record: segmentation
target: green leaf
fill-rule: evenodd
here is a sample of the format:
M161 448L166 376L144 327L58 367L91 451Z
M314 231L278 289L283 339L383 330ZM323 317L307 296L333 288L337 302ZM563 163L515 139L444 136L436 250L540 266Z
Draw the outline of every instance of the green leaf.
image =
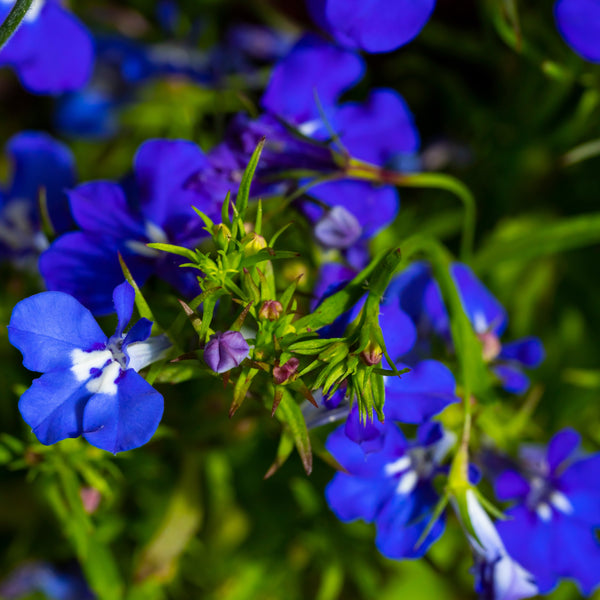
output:
M133 288L135 292L135 304L140 316L153 322L153 334L158 331L162 332L162 330L158 324L151 310L140 289L125 262L121 254L119 252L119 260L122 271L126 280Z
M294 447L294 439L288 429L284 429L281 435L275 459L274 461L265 474L263 479L267 479L274 475L279 468L286 462Z
M17 0L9 13L0 27L0 52L9 40L16 32L22 23L27 12L33 3L33 0Z
M194 251L184 247L170 244L162 243L149 243L145 245L149 246L148 247L184 257L187 258L193 262L193 264L197 264L197 255Z
M477 273L482 273L494 268L501 263L511 261L517 261L521 262L578 248L594 245L600 242L600 213L596 212L568 218L547 224L541 224L537 221L525 219L514 219L502 225L475 256L472 262L472 266Z
M256 265L262 262L279 259L296 258L301 255L297 252L291 251L275 250L269 247L261 250L255 254L243 258L240 263L240 267L247 267Z
M265 138L263 137L259 142L252 155L243 175L238 191L236 202L237 211L241 220L244 221L249 199L251 183L255 173L261 153L265 143Z
M288 429L294 440L298 452L300 456L305 470L309 476L312 471L313 460L310 440L305 421L300 408L286 389L282 387L282 398L277 411L276 416Z
M171 497L162 521L149 542L143 549L137 564L135 576L136 580L142 582L149 578L155 579L161 582L170 581L176 575L178 561L187 546L199 528L203 515L199 484L200 481L198 463L194 455L187 452L185 456L179 481Z

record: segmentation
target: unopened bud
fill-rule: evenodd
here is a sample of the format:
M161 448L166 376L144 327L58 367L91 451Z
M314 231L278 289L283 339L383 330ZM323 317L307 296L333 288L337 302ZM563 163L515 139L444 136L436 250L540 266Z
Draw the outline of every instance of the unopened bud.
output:
M259 318L263 319L267 319L271 321L278 320L284 310L280 302L275 300L269 300L264 302L260 309L258 314Z
M257 253L261 250L267 247L267 244L265 238L253 232L247 235L243 238L244 248L244 252L246 256L251 256Z
M366 347L361 353L361 357L365 364L369 366L373 366L379 364L383 355L383 351L381 347L376 343L370 340Z
M490 362L497 358L501 351L502 347L499 338L495 333L489 331L478 335L478 337L482 344L482 354L485 362Z
M231 231L225 224L221 223L217 224L213 227L213 236L216 243L219 248L224 249L227 247L231 238Z
M299 365L299 359L295 357L291 357L285 364L281 366L275 366L273 369L273 378L276 384L281 384L287 381L297 372Z
M244 359L248 357L249 353L249 347L242 334L237 331L227 331L223 333L219 331L213 335L204 350L204 360L211 369L217 373L222 373L234 368L241 364Z

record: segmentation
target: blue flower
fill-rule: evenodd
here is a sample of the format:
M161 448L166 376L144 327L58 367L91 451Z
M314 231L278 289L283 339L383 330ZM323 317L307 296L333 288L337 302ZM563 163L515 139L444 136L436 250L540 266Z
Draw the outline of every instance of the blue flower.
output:
M41 94L54 94L79 88L84 85L91 75L94 55L91 36L79 20L63 8L58 0L34 0L20 27L0 53L0 65L12 66L16 71L24 87L31 92ZM0 0L0 21L3 21L14 4L14 0Z
M54 230L60 233L69 230L73 225L65 190L73 185L75 181L74 159L68 148L45 133L26 131L13 136L7 144L7 152L13 164L13 173L12 180L5 190L0 190L0 257L11 260L19 264L37 261L38 255L48 246L48 242L40 229L39 198L42 191L45 197L45 203L50 222Z
M81 231L68 233L58 238L40 258L40 269L49 290L68 292L96 314L107 314L113 311L110 295L106 291L114 288L122 278L118 257L118 252L122 254L136 281L141 285L152 273L156 273L188 295L193 295L198 288L194 270L180 268L181 261L171 255L145 247L148 242L163 242L192 247L205 235L202 222L192 210L192 204L210 214L215 214L219 204L186 187L188 180L207 163L200 149L191 142L184 141L150 140L141 146L135 158L135 180L126 188L109 181L99 181L82 184L69 193L72 213Z
M94 600L95 596L89 588L79 569L60 569L49 563L35 561L23 564L10 573L7 578L0 582L0 596L6 600L17 600L21 598L29 598L33 592L42 592L44 596L52 600Z
M350 102L338 104L341 94L360 80L364 72L364 64L356 54L327 43L313 36L305 36L294 46L289 54L275 66L272 76L261 102L263 107L269 113L283 119L302 134L319 142L327 142L331 135L329 127L340 137L329 145L339 156L338 160L348 160L348 154L354 158L381 167L397 162L398 156L413 155L418 149L420 142L412 114L401 96L392 89L374 89L364 103ZM395 217L400 202L394 186L376 185L366 181L357 181L349 177L340 181L322 183L311 188L310 195L329 206L339 205L354 215L362 227L362 238L368 238ZM309 217L316 222L323 214L323 208L307 203L305 208ZM343 171L344 165L339 165L333 171Z
M360 447L347 437L343 427L338 428L329 436L326 447L348 473L337 473L326 489L327 502L338 518L344 521L363 520L376 523L377 529L376 545L383 554L390 558L420 558L442 534L444 529L444 516L438 519L422 543L417 547L417 542L427 527L439 498L432 481L442 470L439 466L454 442L454 437L443 431L439 424L428 423L418 429L418 439L411 443L406 440L397 426L388 423L384 427L384 441L380 451L365 454Z
M421 30L429 19L435 5L435 0L395 0L391 2L384 0L307 0L308 8L316 23L333 36L342 45L353 48L359 48L368 52L389 52L411 41Z
M560 34L571 48L585 59L592 62L600 62L600 3L596 0L558 0L555 5L554 10L555 17Z
M163 397L136 372L161 357L170 344L164 335L149 339L152 323L146 319L140 319L124 335L124 330L132 316L135 292L126 281L114 289L113 298L119 324L110 339L104 334L89 311L74 298L62 292L43 292L21 301L14 308L8 328L9 341L23 353L23 365L30 370L43 373L21 397L18 409L41 443L49 445L70 437L84 436L93 446L115 453L139 447L149 441L159 424L163 411Z
M496 493L501 500L516 499L516 504L505 512L509 519L498 524L498 530L509 552L536 577L541 593L547 593L557 584L557 580L563 577L575 579L585 594L590 594L600 583L600 544L596 534L600 526L600 453L589 456L579 456L575 453L581 437L575 431L567 429L555 435L550 442L546 452L529 453L522 473L513 470L505 471L496 482Z
M522 371L523 367L532 368L537 366L544 360L544 351L541 341L534 337L528 337L502 344L500 338L508 323L508 319L505 309L477 278L468 266L455 262L451 267L451 273L462 301L463 307L482 345L482 356L500 380L504 389L512 393L522 393L529 387L529 379ZM425 329L437 333L451 346L451 338L449 318L437 283L431 277L428 284L423 287L424 279L420 276L427 267L420 264L418 270L411 272L412 284L422 299L423 312L419 315L413 304L410 308L414 318L421 323L425 320L430 324ZM408 294L404 294L403 298L406 302ZM402 291L401 285L397 290Z
M538 591L534 576L513 559L506 549L494 525L477 498L474 491L469 489L466 493L466 506L469 520L476 538L469 534L469 539L474 552L475 589L483 600L519 600L537 595Z

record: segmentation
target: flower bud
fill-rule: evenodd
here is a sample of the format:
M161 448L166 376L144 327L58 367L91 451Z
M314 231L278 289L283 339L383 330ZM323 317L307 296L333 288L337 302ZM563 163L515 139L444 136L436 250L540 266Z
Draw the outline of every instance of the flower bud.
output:
M222 373L227 371L240 365L243 360L249 356L249 347L242 334L236 331L227 331L223 333L219 331L213 335L204 350L204 360L209 367L217 373Z
M242 241L244 244L244 254L247 256L251 256L257 253L261 250L267 247L267 244L265 238L253 232L248 234L244 237Z
M284 310L280 302L275 300L269 300L264 302L260 309L258 314L259 318L263 319L267 319L271 321L278 320Z
M383 353L382 348L375 342L369 341L366 347L361 353L361 357L365 364L369 366L380 364Z
M347 248L351 246L360 238L362 231L361 225L354 215L342 206L335 206L329 210L315 226L315 235L318 241L327 247L341 249Z
M213 235L215 242L219 248L224 249L227 247L231 238L231 231L224 223L220 223L213 226Z
M299 359L292 357L285 364L281 366L275 366L273 369L273 377L276 384L281 384L287 381L297 372L299 364Z

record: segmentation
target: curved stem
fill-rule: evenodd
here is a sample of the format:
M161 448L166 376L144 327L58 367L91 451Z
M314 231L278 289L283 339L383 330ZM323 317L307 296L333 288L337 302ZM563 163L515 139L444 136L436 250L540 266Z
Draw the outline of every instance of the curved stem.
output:
M21 24L26 14L33 2L33 0L17 0L6 18L0 27L0 52L12 36L17 30Z

